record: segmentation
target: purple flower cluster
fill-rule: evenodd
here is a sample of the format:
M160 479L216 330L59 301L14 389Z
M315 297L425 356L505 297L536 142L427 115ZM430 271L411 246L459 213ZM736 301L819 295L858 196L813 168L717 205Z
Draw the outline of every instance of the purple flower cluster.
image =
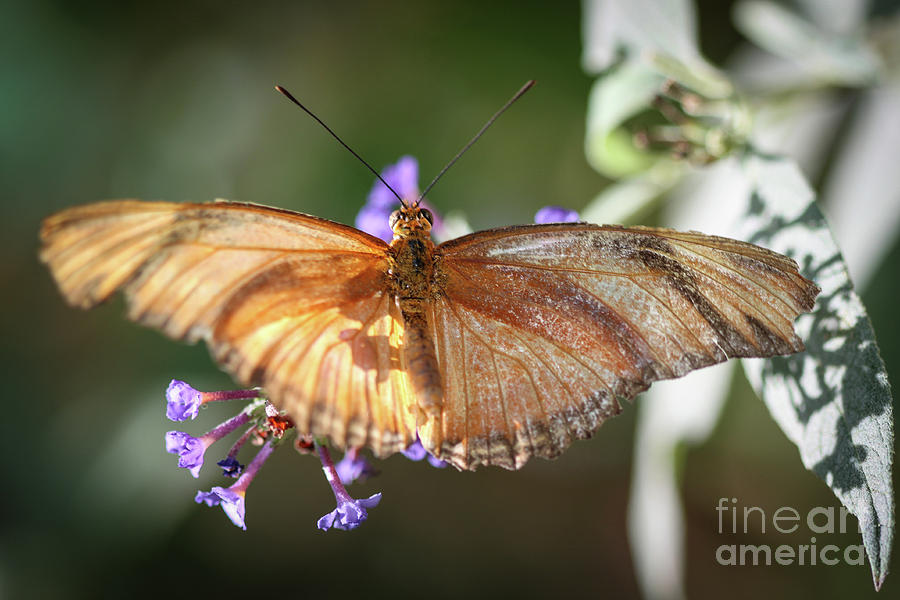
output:
M209 491L197 491L195 502L209 506L220 506L235 525L246 531L246 491L260 469L293 424L269 403L261 398L258 390L244 390L220 392L199 392L184 382L173 380L167 391L167 416L173 420L195 419L202 404L211 401L237 398L254 399L251 405L205 434L196 437L181 431L168 431L165 437L166 451L178 455L178 466L187 469L196 478L202 468L206 451L215 443L241 427L249 425L225 457L217 463L223 470L225 476L238 477L230 487L215 486ZM332 487L337 503L336 508L318 520L317 524L320 529L355 529L367 519L367 510L376 506L381 498L380 492L365 499L355 500L349 494L343 485L373 475L377 472L359 452L359 448L350 448L336 467L332 461L326 447L315 444L327 478ZM236 458L239 450L251 436L267 440L245 469Z
M246 470L237 460L236 456L242 445L255 433L260 431L257 421L265 422L265 414L259 415L259 408L268 403L261 398L259 390L240 390L209 392L200 392L183 381L173 380L166 391L166 415L170 420L179 421L196 418L202 405L208 402L235 399L252 400L251 404L236 415L199 437L180 431L170 431L166 433L165 442L167 452L178 455L178 466L189 470L193 477L197 478L203 465L206 451L215 443L241 427L249 425L224 459L218 462L226 476L240 477L230 488L215 486L208 492L199 491L194 499L199 503L205 503L209 506L221 505L228 517L239 527L246 529L244 521L245 509L244 499L247 487L274 448L271 442L267 443L257 454Z

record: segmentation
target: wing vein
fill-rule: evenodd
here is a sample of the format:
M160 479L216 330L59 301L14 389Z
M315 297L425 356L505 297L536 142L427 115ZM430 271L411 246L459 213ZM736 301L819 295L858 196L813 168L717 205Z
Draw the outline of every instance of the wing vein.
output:
M330 256L338 254L343 255L353 255L371 258L378 255L374 253L360 251L342 250L325 248L321 249L271 247L261 246L254 246L234 245L224 246L196 241L188 241L184 240L169 244L173 246L200 247L257 252L270 252L274 251L281 252L288 254L324 254Z
M514 331L510 331L510 335L520 342L520 344L529 349L535 358L545 369L560 385L569 399L569 402L562 402L566 404L572 403L578 411L583 416L582 407L578 406L577 399L565 379L558 374L550 362L545 359L541 354L532 348L521 336L517 335ZM541 398L543 395L531 376L530 370L529 374L533 386L535 390L538 403L544 416L544 420L550 425L549 414ZM562 419L569 437L572 437L572 432L567 420ZM601 383L602 388L606 386Z
M636 281L632 280L636 287L652 298L658 305L668 312L697 343L700 348L706 348L701 339L697 336L693 329L689 327L679 315L669 306L667 302L663 300L651 291ZM673 336L666 334L668 338L676 343L685 355L686 353L685 348L678 339L677 336Z
M572 358L575 361L580 363L594 375L597 377L602 379L600 375L585 363L579 360L574 354L570 352L564 347L557 344L552 340L541 336L541 339L544 339ZM463 273L457 270L456 272L462 277L474 283L472 279ZM488 296L495 296L498 294L492 294L483 288L478 288ZM528 302L523 300L521 303L533 306L540 306L533 302ZM591 332L582 327L579 327L580 330L589 335ZM557 310L549 309L556 314L563 314ZM620 349L616 349L619 350L619 356L624 359ZM452 305L448 298L448 306Z
M237 277L229 282L225 287L211 297L196 313L198 316L198 320L202 320L202 316L208 311L218 302L220 306L220 311L226 307L228 303L228 299L243 285L257 276L263 271L276 262L284 258L285 254L279 251L279 254L250 269L242 276ZM218 315L218 312L214 318L209 319L210 324Z
M565 267L561 267L519 262L512 263L503 261L490 260L482 259L453 257L453 262L458 263L468 263L472 264L498 266L519 269L526 269L543 271L586 274L597 275L605 275L619 277L627 277L629 274L611 271L592 269L581 269Z
M490 354L495 376L496 383L499 397L499 403L503 416L503 420L505 424L505 439L513 439L513 445L517 436L516 432L512 431L504 392L496 359L496 354L491 350L489 346L486 346L486 350ZM509 452L513 453L512 447Z
M641 331L635 324L622 313L614 308L599 296L595 294L591 291L581 286L576 284L578 288L596 300L600 304L604 306L613 313L617 315L627 326L630 332L638 338L647 349L652 359L661 366L666 367L667 363L658 356L652 344L650 344ZM621 340L615 331L616 337Z
M380 307L380 303L376 303L376 307L370 314L365 321L361 321L360 329L353 334L351 339L356 340L358 336L370 326ZM327 346L323 351L323 359L320 363L324 363L324 356L328 355L334 350L343 346L350 346L350 340L339 339L339 340ZM349 352L350 362L350 368L347 370L351 379L351 383L349 387L349 393L348 404L352 402L352 392L353 388L352 381L352 377L355 366L353 362L352 347ZM338 402L332 402L331 411L331 418L333 421ZM339 387L338 380L340 377L340 372L335 373L335 390ZM349 423L349 409L346 418L348 419L345 423L345 432Z
M178 286L177 282L182 279L192 271L200 267L208 258L216 253L214 249L211 253L202 257L187 269L179 273L173 281L171 286L178 289L181 295L174 304L167 306L168 313L158 327L164 331L169 331L169 325L173 318L179 311L191 298L191 293L202 284L203 280L199 278L188 286L182 287Z
M101 256L106 253L111 249L119 246L124 242L130 241L137 237L142 236L154 237L158 232L153 230L165 231L165 227L154 221L143 223L139 221L123 228L117 235L125 236L126 240L121 240L106 248L100 254ZM60 249L58 253L49 257L52 261L69 260L73 257L68 255L77 255L84 247L89 246L94 242L96 238L110 237L110 231L100 226L97 230L77 240L73 243Z

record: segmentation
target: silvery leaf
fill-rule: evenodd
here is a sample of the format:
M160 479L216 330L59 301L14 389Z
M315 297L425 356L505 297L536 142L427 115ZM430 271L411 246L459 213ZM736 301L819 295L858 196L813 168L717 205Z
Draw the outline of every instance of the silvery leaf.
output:
M696 41L696 17L693 3L689 0L586 0L584 6L584 30L585 46L583 60L585 70L596 74L606 69L616 61L621 51L628 53L647 51L669 53L683 62L689 63L700 59Z
M796 64L809 74L824 82L851 85L866 85L874 82L881 67L881 61L861 36L828 32L816 28L813 24L787 9L773 2L762 0L745 0L736 6L734 16L735 23L742 32L761 47Z
M893 442L892 394L867 313L849 278L846 264L809 187L796 165L788 159L749 154L741 165L748 184L746 212L739 224L736 236L795 258L805 276L822 287L813 312L798 318L796 327L808 350L786 357L742 361L749 380L785 434L798 446L804 466L821 477L845 506L858 518L876 589L881 587L887 572L894 530L894 514L892 480Z

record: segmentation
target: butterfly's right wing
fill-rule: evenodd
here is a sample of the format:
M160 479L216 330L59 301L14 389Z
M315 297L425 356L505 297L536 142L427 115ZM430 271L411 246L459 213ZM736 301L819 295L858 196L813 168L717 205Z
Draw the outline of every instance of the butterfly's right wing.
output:
M42 226L42 254L68 303L87 309L104 300L119 288L124 289L129 308L128 318L161 330L174 339L206 340L215 358L243 384L262 384L274 404L287 411L300 432L329 437L336 445L370 446L376 454L385 455L407 447L415 438L407 384L399 346L402 339L402 318L385 286L386 244L350 227L306 215L255 205L220 202L205 204L117 201L75 207L49 217Z
M652 228L601 226L582 223L510 227L475 233L439 245L438 280L440 288L429 314L444 391L442 417L420 425L419 434L426 449L459 467L472 469L481 463L519 469L531 456L558 456L574 439L589 437L605 419L619 412L619 400L632 397L656 380L679 377L690 371L734 357L770 356L800 351L804 347L791 326L796 315L811 310L818 288L799 274L795 263L788 258L744 242L695 233Z

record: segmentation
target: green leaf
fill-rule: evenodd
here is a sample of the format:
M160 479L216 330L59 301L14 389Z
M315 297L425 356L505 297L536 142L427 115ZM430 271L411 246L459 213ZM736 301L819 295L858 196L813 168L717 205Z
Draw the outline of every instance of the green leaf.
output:
M803 274L822 288L813 313L798 317L796 327L807 348L806 352L767 360L743 360L744 368L752 384L785 434L798 446L804 465L824 480L841 502L858 518L876 589L880 588L887 573L894 531L894 511L892 481L893 441L892 397L886 373L866 311L850 280L844 260L815 201L815 195L792 160L749 153L741 167L749 185L746 212L739 226L741 238L793 257L799 264Z
M726 109L727 115L711 115L715 117L731 116L734 91L728 79L702 57L696 44L696 19L693 3L688 0L586 0L585 5L585 42L584 61L586 70L600 74L590 93L585 143L586 157L594 169L610 178L628 177L648 170L660 160L670 160L669 152L651 151L637 148L633 141L634 131L624 127L630 119L651 110L654 98L663 92L665 80L672 79L700 96L703 108ZM698 119L695 128L703 134L708 133ZM721 106L709 104L713 100L722 100Z
M673 157L674 143L688 144L689 153L685 156L689 161L704 163L716 160L745 145L750 125L746 106L737 98L729 81L719 72L700 60L688 65L666 54L649 53L638 59L620 61L607 69L596 81L589 96L585 145L586 158L595 170L610 178L624 178L648 171L664 162L684 162ZM640 132L654 148L638 147L633 139ZM663 112L657 101L670 109Z
M639 149L633 144L630 133L620 127L626 120L648 109L653 98L658 94L666 78L642 63L622 63L607 71L594 85L589 96L585 146L586 157L593 168L610 178L619 178L646 170L656 162L659 157Z

